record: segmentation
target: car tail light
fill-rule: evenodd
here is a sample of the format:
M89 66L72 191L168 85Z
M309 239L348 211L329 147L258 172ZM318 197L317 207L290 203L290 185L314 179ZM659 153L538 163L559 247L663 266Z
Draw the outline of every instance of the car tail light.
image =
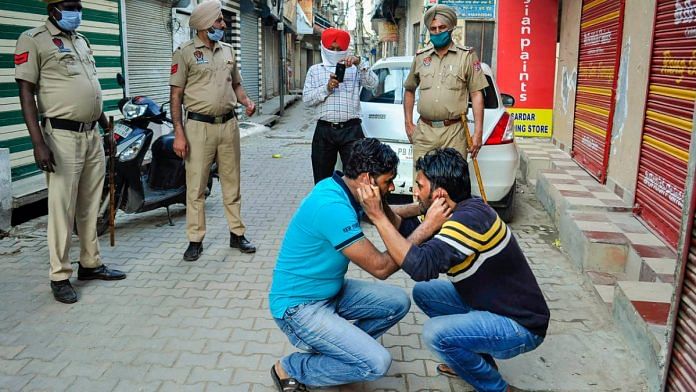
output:
M512 117L505 111L495 126L492 133L484 145L491 145L508 144L514 142L514 121Z

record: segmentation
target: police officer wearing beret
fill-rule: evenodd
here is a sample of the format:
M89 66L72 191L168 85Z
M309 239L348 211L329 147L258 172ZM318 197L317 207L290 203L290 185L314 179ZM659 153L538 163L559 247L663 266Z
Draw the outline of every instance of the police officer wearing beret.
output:
M48 18L44 25L23 32L18 39L15 52L15 79L18 84L23 117L31 137L36 165L46 173L48 191L48 225L47 229L51 288L56 301L73 304L79 298L69 281L72 271L69 254L74 221L80 238L80 251L78 280L119 280L127 277L123 272L110 269L102 264L96 229L96 225L105 172L105 162L102 142L96 123L106 129L107 121L102 110L102 95L93 53L88 40L76 31L82 19L82 1L43 0L47 5Z
M190 27L197 30L194 38L180 46L173 55L170 80L172 113L175 134L174 151L185 160L187 192L187 233L189 245L184 254L184 261L196 261L203 252L203 240L206 232L205 211L205 192L211 163L217 159L222 190L224 210L230 232L230 247L238 248L242 253L253 253L257 250L252 243L245 238L245 227L241 218L240 167L240 137L235 108L238 101L246 107L246 115L251 116L255 111L255 104L246 94L241 84L241 77L232 45L221 42L226 25L221 12L221 3L217 0L199 3L192 13L189 22ZM182 103L187 111L185 126L182 120Z
M453 147L466 157L467 147L473 158L477 155L482 143L484 108L483 95L482 91L488 84L476 53L470 48L452 43L452 31L456 27L457 19L455 11L450 7L443 5L435 5L424 14L424 24L429 29L431 45L417 52L409 74L405 82L404 107L406 133L413 145L413 164L427 152L436 148ZM472 103L475 127L472 146L467 146L466 138L467 126L461 122L460 114L468 112L469 95ZM420 88L420 97L418 105L419 119L417 125L412 122L416 88Z

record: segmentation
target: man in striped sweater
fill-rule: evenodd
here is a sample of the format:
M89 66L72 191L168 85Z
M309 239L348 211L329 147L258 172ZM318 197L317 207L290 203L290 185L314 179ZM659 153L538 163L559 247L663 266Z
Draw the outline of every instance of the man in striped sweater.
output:
M416 162L417 173L414 193L424 211L433 206L448 206L452 212L450 218L433 238L418 245L413 244L401 235L415 229L419 223L416 219L403 221L397 231L383 212L379 192L369 185L362 185L359 190L359 198L365 212L377 228L393 260L418 283L413 290L413 300L430 318L424 325L424 340L445 363L438 366L440 374L461 377L479 391L514 391L501 377L493 358L507 359L537 348L544 340L549 320L549 308L523 253L511 231L491 207L478 198L472 197L467 162L461 154L452 148L432 150ZM446 274L449 280L436 280L440 274Z

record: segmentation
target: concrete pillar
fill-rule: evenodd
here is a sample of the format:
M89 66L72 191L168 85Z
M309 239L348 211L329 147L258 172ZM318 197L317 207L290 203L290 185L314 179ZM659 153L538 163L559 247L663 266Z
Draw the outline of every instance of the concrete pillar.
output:
M12 191L11 172L10 153L8 148L0 148L0 231L9 231L11 224L12 200Z

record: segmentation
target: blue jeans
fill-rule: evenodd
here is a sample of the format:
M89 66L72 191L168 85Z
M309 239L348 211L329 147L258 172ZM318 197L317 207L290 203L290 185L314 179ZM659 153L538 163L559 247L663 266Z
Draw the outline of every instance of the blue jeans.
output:
M413 298L418 307L431 318L424 324L423 338L426 344L451 368L463 379L470 384L478 391L505 391L508 385L493 366L494 362L491 357L502 359L507 359L532 350L542 343L544 339L532 333L512 319L486 311L477 311L464 303L451 282L439 280L417 283L413 290Z
M346 279L342 288L338 295L330 299L302 304L289 308L282 319L274 319L292 344L305 352L297 352L282 358L281 365L290 376L307 385L318 387L345 384L354 382L375 380L385 375L391 365L391 355L380 343L375 340L405 316L410 308L410 299L403 290L386 284Z

